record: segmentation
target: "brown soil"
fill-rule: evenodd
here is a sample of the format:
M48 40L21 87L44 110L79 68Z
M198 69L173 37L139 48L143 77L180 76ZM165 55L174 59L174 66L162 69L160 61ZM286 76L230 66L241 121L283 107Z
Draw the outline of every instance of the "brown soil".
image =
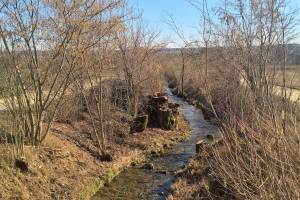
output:
M116 119L117 121L114 125L115 129L108 133L107 144L107 149L113 158L113 162L104 162L96 159L97 147L94 137L90 134L90 127L86 119L72 124L55 123L51 132L47 137L43 145L37 148L29 147L25 147L26 160L29 164L29 172L24 173L14 167L13 161L8 151L11 151L11 145L0 144L0 199L85 199L89 197L101 187L104 183L109 181L121 170L134 162L139 162L143 160L147 154L162 151L164 147L170 146L187 137L189 132L188 125L181 116L178 130L170 131L166 131L158 129L146 129L144 132L135 134L125 134L129 128L129 122L125 119L127 115L120 113L116 113Z

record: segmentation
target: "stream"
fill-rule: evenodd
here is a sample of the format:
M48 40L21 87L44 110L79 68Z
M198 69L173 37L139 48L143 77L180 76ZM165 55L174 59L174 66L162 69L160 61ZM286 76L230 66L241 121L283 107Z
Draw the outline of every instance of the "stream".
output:
M167 194L175 177L175 171L184 167L188 160L192 158L196 154L195 147L196 142L203 138L205 138L207 134L216 135L219 133L218 128L205 121L203 115L200 110L189 104L183 99L173 95L169 89L167 89L167 93L171 102L180 104L180 110L188 122L191 128L191 135L187 141L180 142L172 148L166 151L162 156L150 158L149 162L154 165L154 170L149 170L138 167L131 167L122 172L109 184L98 191L92 199L95 200L140 200L144 199L151 200L162 200L166 199Z

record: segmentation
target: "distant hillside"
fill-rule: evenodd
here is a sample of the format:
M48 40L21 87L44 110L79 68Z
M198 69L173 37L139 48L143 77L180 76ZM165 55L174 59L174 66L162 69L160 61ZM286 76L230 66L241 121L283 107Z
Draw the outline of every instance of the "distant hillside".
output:
M300 44L289 44L288 47L288 58L287 60L288 64L293 65L300 65Z
M289 44L288 47L288 54L287 63L290 65L300 65L300 44ZM181 48L165 48L161 50L161 53L178 55L182 52L180 52ZM199 48L188 48L186 49L190 52L197 52L202 51L205 49L201 47ZM276 54L277 54L276 58L281 59L282 57L282 52L279 46Z

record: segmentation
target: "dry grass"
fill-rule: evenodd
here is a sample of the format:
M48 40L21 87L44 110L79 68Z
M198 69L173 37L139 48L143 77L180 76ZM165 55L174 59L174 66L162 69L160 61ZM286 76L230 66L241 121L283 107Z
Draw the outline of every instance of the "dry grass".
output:
M230 109L225 111L226 119L223 124L224 146L221 151L218 148L213 151L213 158L209 163L214 176L218 177L228 183L233 192L241 199L300 199L300 170L299 166L300 162L300 143L298 131L300 130L299 119L297 108L291 105L286 115L287 121L285 131L283 129L283 120L281 110L281 102L273 99L271 104L265 104L265 106L260 106L255 102L255 98L249 92L246 96L242 89L229 94L230 103L225 106L229 108L235 107L235 109Z
M115 175L111 174L111 168L120 170L133 162L144 158L144 155L153 152L160 152L166 146L170 146L187 137L189 132L187 123L181 118L178 131L165 131L158 129L148 129L141 133L134 135L125 134L125 136L114 130L108 136L108 151L113 155L113 162L102 162L93 156L93 151L97 149L95 141L89 136L88 129L88 121L82 121L75 122L71 125L62 123L55 123L54 128L45 140L45 142L38 148L26 146L25 151L26 160L29 164L29 173L23 173L14 167L12 157L8 152L11 148L0 143L0 199L8 199L12 198L21 199L70 199L79 197L83 189L87 188L102 176L111 179ZM117 120L126 117L124 113L115 113L114 116ZM129 128L129 124L120 121L117 123L122 123ZM120 128L116 122L112 122L116 128Z
M209 149L208 152L204 152L193 160L179 176L173 187L173 192L169 199L287 199L300 199L300 135L299 137L300 124L299 107L292 102L288 101L286 105L286 111L284 116L282 100L281 96L272 95L263 102L259 102L250 89L235 83L231 73L228 71L212 70L216 67L211 66L211 70L209 76L208 90L206 98L211 101L218 115L225 142L221 146ZM192 90L199 91L204 89L199 83L201 79L197 81L191 81L186 83L185 89L188 96ZM196 75L188 77L191 79L196 77ZM175 78L180 76L175 73ZM219 185L215 188L214 183ZM204 174L208 169L209 173Z
M287 81L287 86L300 89L300 66L288 66L287 69L286 73ZM282 77L283 75L282 70L277 70L276 75L276 82L274 82L278 85L282 85Z

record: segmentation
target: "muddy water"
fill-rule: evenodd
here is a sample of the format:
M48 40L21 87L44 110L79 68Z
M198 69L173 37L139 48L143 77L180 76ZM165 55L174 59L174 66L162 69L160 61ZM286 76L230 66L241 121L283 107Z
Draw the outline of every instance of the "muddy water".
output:
M218 135L218 129L206 121L205 121L201 112L193 106L188 104L184 100L173 95L167 90L170 100L175 103L179 103L181 106L181 111L190 124L191 130L191 135L189 139L176 145L176 146L166 152L163 156L150 158L150 162L154 165L154 170L148 170L137 167L133 167L126 170L113 180L109 185L104 187L100 190L97 193L92 199L97 200L140 200L145 199L149 200L160 199L166 199L166 195L174 178L174 172L183 167L186 162L195 154L195 144L199 139L204 138L207 134Z

